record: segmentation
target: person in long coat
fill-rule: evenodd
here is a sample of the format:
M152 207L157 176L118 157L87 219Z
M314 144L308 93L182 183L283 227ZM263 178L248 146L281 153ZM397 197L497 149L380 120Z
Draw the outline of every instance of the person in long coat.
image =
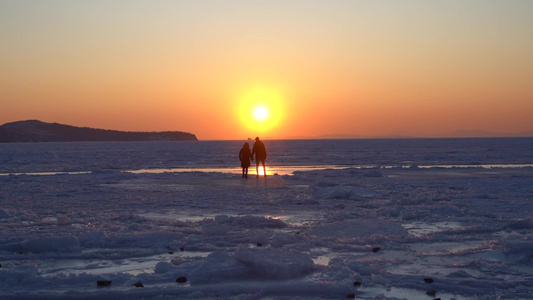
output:
M249 144L245 142L239 153L239 158L241 162L242 172L242 178L248 178L248 169L251 163L250 162L251 158L253 161L252 155L250 151Z
M259 137L256 137L255 140L256 142L254 143L251 155L252 155L252 160L254 159L254 155L255 153L256 167L256 176L259 177L259 164L261 163L263 167L265 177L267 176L266 171L265 161L267 157L266 149L264 143L260 141Z

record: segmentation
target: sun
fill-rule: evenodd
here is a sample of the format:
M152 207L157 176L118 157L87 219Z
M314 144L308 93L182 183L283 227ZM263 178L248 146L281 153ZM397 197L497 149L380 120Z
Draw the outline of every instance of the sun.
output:
M257 120L262 121L266 120L268 118L269 114L268 108L267 108L264 106L257 106L254 110L253 112L254 116Z
M270 131L279 126L283 118L283 112L284 114L282 103L283 103L281 95L277 90L263 87L254 87L244 92L239 100L239 105L238 114L242 124L249 130L255 133L259 133L263 134Z

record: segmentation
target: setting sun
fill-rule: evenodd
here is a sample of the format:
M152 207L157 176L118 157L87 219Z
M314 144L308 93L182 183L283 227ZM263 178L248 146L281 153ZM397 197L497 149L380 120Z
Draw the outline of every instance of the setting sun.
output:
M269 112L267 108L263 106L259 106L255 108L254 113L254 117L258 120L264 120L268 118Z
M269 132L276 127L280 125L283 115L282 103L280 93L273 89L262 87L255 87L244 93L240 99L239 109L238 113L242 123L250 130L259 133L264 133Z

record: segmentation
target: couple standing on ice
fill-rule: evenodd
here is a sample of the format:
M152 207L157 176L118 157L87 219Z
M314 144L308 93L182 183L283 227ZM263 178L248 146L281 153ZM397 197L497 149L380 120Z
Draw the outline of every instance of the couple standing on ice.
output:
M267 155L265 146L262 141L260 141L259 137L255 137L255 142L253 146L252 151L250 151L249 144L245 142L239 153L239 158L241 162L242 172L242 178L248 178L248 168L250 165L250 160L254 160L254 155L255 153L256 165L256 177L259 177L259 164L262 163L265 178L267 176L266 171L265 162Z

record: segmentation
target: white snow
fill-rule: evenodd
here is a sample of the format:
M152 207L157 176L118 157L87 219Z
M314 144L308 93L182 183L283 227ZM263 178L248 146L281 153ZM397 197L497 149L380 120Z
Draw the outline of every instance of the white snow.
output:
M457 139L440 144L436 141L416 141L418 149L404 139L396 148L380 140L372 142L293 141L286 144L267 143L271 163L279 167L291 159L296 168L285 167L283 175L242 179L238 171L216 173L216 168L230 168L241 142L179 143L124 143L22 144L0 145L0 173L9 174L0 177L0 299L344 299L352 293L359 299L533 299L533 201L533 168L525 166L532 163L533 139L510 139L494 145L486 141ZM177 168L197 164L205 171L127 172L122 170ZM473 164L505 164L506 168L458 167L415 167L427 165ZM358 155L362 165L337 167L343 160L353 165ZM111 280L110 286L97 286L98 280ZM178 277L186 277L186 283L175 282ZM15 175L45 172L50 175ZM424 283L424 278L434 279L433 283ZM434 296L426 295L431 290L437 291ZM512 169L508 164L523 164ZM203 146L208 154L199 154ZM139 281L144 287L133 287Z

